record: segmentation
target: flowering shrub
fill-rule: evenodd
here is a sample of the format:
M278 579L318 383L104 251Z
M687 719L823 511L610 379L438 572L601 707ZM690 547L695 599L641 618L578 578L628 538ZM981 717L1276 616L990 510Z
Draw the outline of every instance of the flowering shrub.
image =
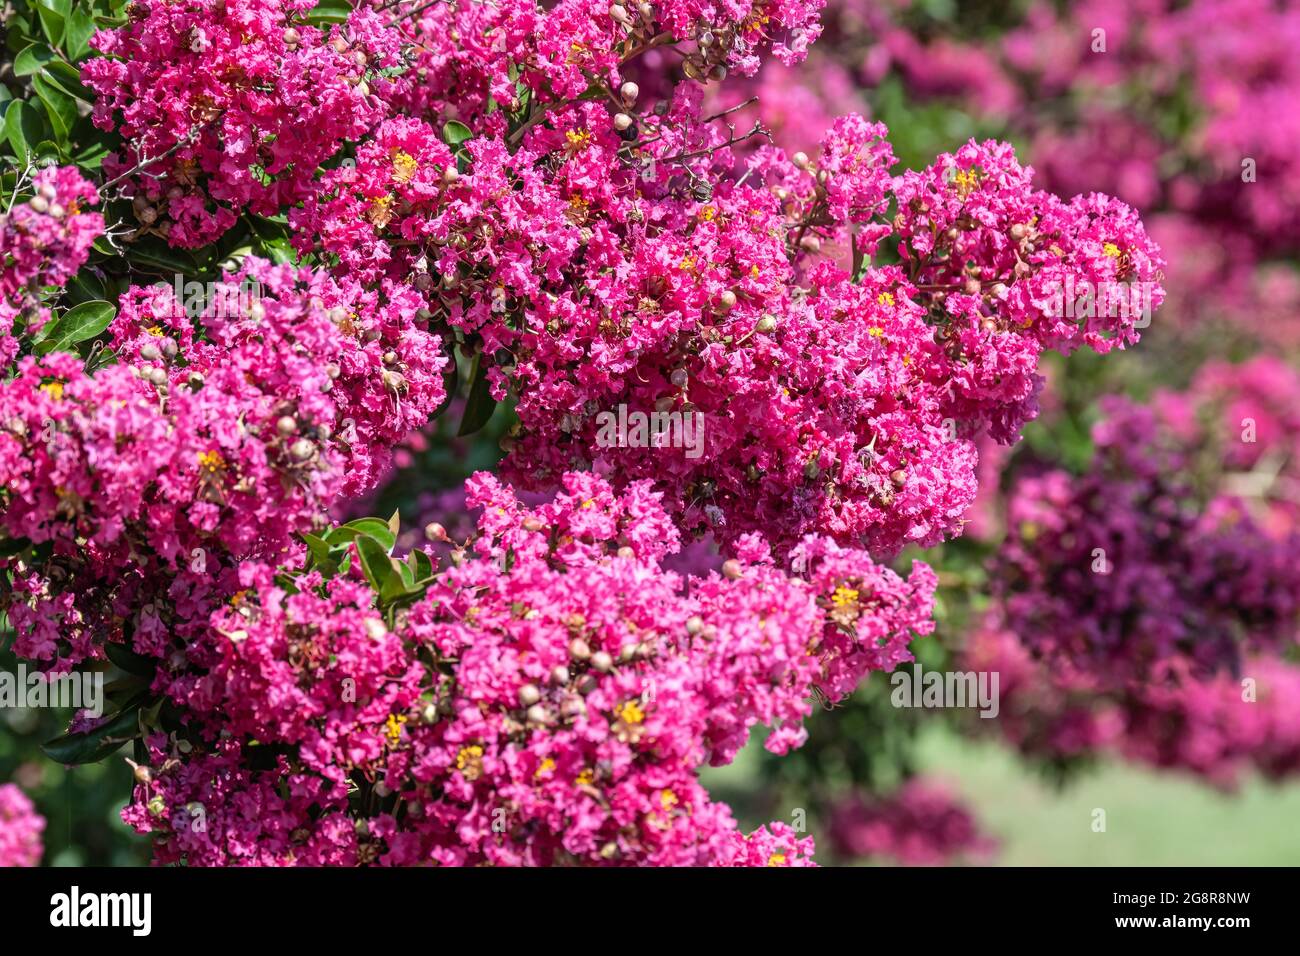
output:
M1285 657L1300 633L1300 530L1295 509L1295 394L1300 377L1278 361L1262 357L1240 365L1206 365L1187 392L1164 392L1146 406L1112 400L1094 430L1096 457L1083 477L1069 477L1057 469L1017 479L1007 499L1008 538L995 574L996 601L966 652L969 665L1000 670L1008 715L999 728L1025 751L1075 757L1099 750L1115 750L1145 763L1188 769L1222 785L1232 784L1249 764L1275 778L1298 770L1300 727L1293 690L1300 673Z
M917 169L899 169L886 126L853 113L832 121L812 155L780 149L761 123L745 134L704 99L731 72L752 76L766 51L793 67L820 32L816 2L513 5L362 2L336 18L306 0L110 1L104 29L54 35L24 3L15 26L81 63L75 89L93 99L92 129L61 110L66 71L31 55L42 120L66 133L49 156L24 134L27 100L5 122L21 204L3 222L6 374L0 384L0 603L14 625L13 652L49 671L109 665L122 673L109 714L82 713L46 751L66 764L100 759L131 742L135 789L123 819L151 839L156 862L198 865L519 864L803 865L813 840L779 821L748 834L700 782L699 768L729 763L758 726L778 757L804 745L814 704L844 701L868 675L910 661L912 638L932 632L937 575L919 560L905 577L884 561L958 536L978 488L978 441L1012 444L1037 413L1044 353L1111 352L1136 343L1144 317L1128 308L1077 315L1063 304L1075 287L1137 289L1158 306L1164 259L1133 208L1097 192L1064 199L1041 188L1005 142L972 139ZM451 406L462 437L506 419L501 469L471 476L459 520L428 524L426 544L399 543L400 519L336 518L431 440L413 435ZM1194 664L1218 663L1232 641L1262 652L1282 616L1287 553L1264 560L1268 584L1216 596L1219 613L1154 632L1124 660L1146 666L1198 639ZM700 449L604 440L601 414L702 415ZM1013 613L1074 622L1072 591ZM1083 629L1059 651L1106 658L1108 635ZM980 841L948 820L944 847L973 850ZM1247 606L1258 633L1235 634L1229 609ZM708 537L718 561L673 557ZM871 852L930 859L907 840ZM671 73L650 66L670 48L681 56Z

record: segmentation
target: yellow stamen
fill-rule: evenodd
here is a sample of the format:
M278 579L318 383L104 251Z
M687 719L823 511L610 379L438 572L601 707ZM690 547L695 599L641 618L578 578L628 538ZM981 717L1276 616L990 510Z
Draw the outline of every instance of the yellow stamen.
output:
M417 160L410 154L399 148L392 151L393 179L399 183L407 183L414 177L419 167Z
M402 730L402 725L406 723L408 718L404 715L398 715L390 714L387 719L385 726L385 731L390 747L396 746L400 738Z
M832 602L838 607L844 607L854 604L858 601L860 594L858 590L844 586L838 586L832 595Z
M644 712L637 702L633 700L629 700L620 707L616 709L615 713L623 723L630 725L635 725L643 723L645 716Z
M210 473L215 473L225 466L224 460L219 452L216 449L197 453L197 459L200 466Z

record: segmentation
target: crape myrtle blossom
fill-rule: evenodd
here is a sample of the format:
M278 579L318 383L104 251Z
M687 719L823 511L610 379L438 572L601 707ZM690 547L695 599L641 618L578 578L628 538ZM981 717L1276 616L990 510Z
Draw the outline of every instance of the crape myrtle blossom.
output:
M822 29L817 17L825 0L678 0L601 2L597 0L562 0L554 4L429 4L416 0L404 0L397 9L405 13L397 29L413 43L412 66L385 96L402 112L431 119L453 109L457 118L470 124L492 119L495 110L513 111L528 106L575 99L587 92L595 79L614 91L644 74L643 58L670 44L684 56L683 71L690 80L722 80L730 70L745 76L755 72L765 49L788 66L801 60ZM370 0L375 7L388 6L380 0Z
M16 303L24 293L46 286L62 286L86 261L92 242L104 229L103 216L89 208L99 202L98 191L73 167L46 166L32 173L29 187L33 195L27 202L18 204L6 215L0 218L0 297Z
M1300 377L1277 359L1261 357L1239 365L1217 362L1204 366L1185 392L1160 391L1145 405L1109 399L1094 430L1095 458L1081 477L1056 470L1017 476L1007 493L1008 536L993 570L995 601L965 653L965 666L999 670L1004 701L998 727L1028 753L1065 758L1112 751L1155 766L1184 768L1226 786L1249 766L1276 778L1300 769L1300 713L1294 705L1300 670L1289 659L1300 631L1300 530L1297 525L1295 450L1300 428L1295 409Z
M45 828L45 820L36 810L30 799L14 783L0 784L0 867L32 867L38 865L43 851L42 834Z
M98 203L98 192L75 168L51 166L34 171L28 184L33 196L0 217L0 369L8 368L20 352L20 336L39 333L51 316L43 304L40 293L46 287L61 287L86 262L92 242L104 231L103 217L88 207Z
M15 649L29 659L65 664L98 654L92 643L120 630L123 616L135 630L137 651L161 654L173 614L182 621L206 619L205 602L229 585L238 560L290 556L300 545L295 533L317 527L332 500L366 489L382 467L390 448L443 400L443 357L436 338L422 329L413 292L394 287L373 291L317 273L247 259L243 271L218 284L197 330L169 287L137 287L125 294L109 332L119 363L88 374L77 356L61 353L22 359L16 377L0 385L0 477L3 481L4 536L39 546L33 556L15 559L13 592L5 602L19 632ZM249 280L263 291L250 305L240 295Z
M1000 551L992 577L1007 626L1040 656L1067 662L1110 683L1141 679L1178 660L1208 670L1232 666L1244 652L1282 651L1295 643L1300 617L1300 531L1295 524L1295 411L1248 383L1271 375L1295 391L1296 375L1274 360L1257 359L1245 366L1208 366L1188 393L1160 392L1145 406L1120 398L1106 399L1093 434L1096 452L1091 468L1081 477L1057 470L1022 476L1008 494L1008 537Z
M346 23L322 29L305 20L313 0L132 0L124 27L96 32L90 43L102 56L88 61L82 79L97 96L93 116L97 127L120 133L128 147L103 161L107 177L125 177L141 230L155 230L178 246L196 247L219 239L244 210L269 216L307 196L318 165L335 154L344 141L357 139L387 112L371 85L383 89L386 72L402 66L401 39L374 10L353 10Z
M530 486L543 486L569 468L594 466L620 483L652 477L683 528L731 542L760 530L783 552L808 532L889 554L910 541L929 545L957 532L974 490L974 437L984 430L1009 443L1036 410L1039 353L1087 345L1101 353L1136 341L1140 315L1125 310L1078 320L1051 305L1062 289L1146 283L1157 305L1162 260L1131 209L1097 194L1065 202L1035 188L1006 145L971 143L922 172L890 176L893 158L882 126L851 115L833 125L816 160L762 147L739 178L733 175L732 135L700 114L698 87L679 89L663 113L642 116L640 146L621 137L604 103L555 107L512 151L493 135L468 139L460 166L432 127L410 118L386 121L350 166L325 174L321 192L290 216L300 251L326 254L358 279L410 282L427 294L435 317L480 340L497 361L488 374L496 398L517 394L518 425L505 472ZM707 447L697 460L664 448L603 448L596 438L599 411L618 407L704 415ZM900 241L901 265L864 267L856 281L817 250L851 243L868 260L890 236Z
M803 744L814 702L843 700L868 673L909 661L912 636L930 632L936 575L919 562L905 579L873 558L957 534L976 490L978 438L1011 442L1036 411L1041 352L1124 347L1137 339L1137 316L1064 317L1050 303L1062 284L1159 283L1162 258L1129 207L1094 193L1065 201L1039 189L1005 144L972 141L920 171L898 172L885 127L853 114L833 122L815 156L786 153L703 108L702 84L755 69L762 49L794 63L817 33L818 0L638 3L360 5L341 26L310 26L306 0L133 2L124 25L97 33L85 81L98 95L94 121L122 138L104 173L126 192L142 232L184 247L211 245L247 212L287 222L301 266L244 258L192 319L168 288L132 287L107 333L114 363L91 372L66 352L23 358L0 390L0 519L17 653L50 669L133 653L151 674L128 824L153 838L157 862L193 864L806 864L813 843L779 823L746 836L699 782L698 768L730 762L758 724L776 755ZM501 477L479 473L466 486L466 507L481 511L471 538L433 522L429 545L393 559L379 540L328 519L385 478L395 449L441 407L452 344L516 416ZM600 447L596 417L614 407L705 415L705 450ZM637 85L645 53L680 52L680 82ZM680 542L717 541L721 559L672 563Z
M678 535L647 483L634 483L621 494L592 473L566 475L558 497L531 508L494 477L481 472L467 484L467 503L482 510L476 536L439 568L423 596L387 621L359 577L301 574L289 590L265 568L243 567L246 592L212 618L210 635L188 652L196 670L175 680L166 692L193 717L190 757L157 740L125 819L154 836L160 860L199 863L551 864L794 865L811 854L811 841L779 825L742 838L726 807L712 802L695 776L698 766L729 763L757 722L774 728L765 745L777 754L801 743L813 693L835 700L852 690L865 673L906 659L911 634L929 631L934 573L917 563L909 581L833 543L808 539L800 552L808 574L791 578L775 567L764 543L749 537L723 570L687 581L659 566L678 546ZM255 772L247 766L252 744L276 752L275 765ZM208 826L202 831L184 825L183 807L203 805ZM349 820L348 789L360 785L365 798ZM263 782L284 777L283 793ZM268 812L250 813L249 795Z

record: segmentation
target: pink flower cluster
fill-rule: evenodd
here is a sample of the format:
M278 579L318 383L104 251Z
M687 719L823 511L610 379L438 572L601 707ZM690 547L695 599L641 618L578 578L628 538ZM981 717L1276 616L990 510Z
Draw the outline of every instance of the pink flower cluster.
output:
M645 60L669 44L682 54L686 77L698 81L721 80L731 70L750 75L758 68L760 53L767 48L786 65L800 61L821 30L818 15L825 0L725 0L681 0L597 2L565 0L552 4L474 4L461 7L408 0L398 6L403 22L399 28L415 47L412 70L398 81L389 97L402 112L433 118L452 110L461 121L476 122L529 106L578 98L594 80L614 91L652 68Z
M62 287L87 260L92 242L105 230L102 215L87 208L99 201L98 191L73 167L49 166L33 172L29 184L33 197L0 216L0 369L8 368L19 353L19 336L36 334L51 317L39 294L44 287Z
M169 287L139 287L126 294L109 332L120 363L88 375L78 357L63 352L22 360L16 377L0 385L0 469L4 506L0 525L7 537L47 548L15 566L14 594L5 602L19 632L15 650L29 658L63 665L97 654L93 645L120 631L123 617L134 628L139 649L162 656L175 624L206 620L206 601L229 592L239 560L292 557L296 532L313 529L334 499L363 490L376 479L391 446L424 421L445 396L440 372L447 360L417 317L419 302L408 289L367 290L326 276L249 259L242 271L215 285L203 311L203 338Z
M569 468L594 466L621 482L654 479L682 527L730 541L759 530L784 550L808 532L889 554L909 542L932 544L956 532L973 495L975 456L971 438L986 428L1007 443L1035 413L1040 352L1088 345L1101 352L1136 341L1141 315L1127 308L1078 320L1062 304L1075 286L1145 288L1158 306L1161 258L1130 208L1096 194L1065 202L1035 188L1006 145L971 143L922 172L891 177L892 156L883 127L851 115L834 124L816 160L762 148L744 176L733 178L728 134L700 115L698 91L688 87L660 114L641 117L644 145L631 151L602 104L558 108L512 152L493 136L470 139L464 172L432 128L413 118L387 121L359 152L356 166L327 174L321 193L291 217L300 250L327 254L360 280L410 282L429 295L431 310L498 357L488 376L496 394L517 393L520 423L505 470L528 486L545 486ZM625 448L602 439L601 418L621 406L647 413L703 417L704 445L698 456L660 442ZM868 266L856 281L821 251L850 244L869 258L887 236L901 240L902 266Z
M870 799L854 798L835 807L830 822L830 840L837 854L846 858L861 858L910 866L951 865L955 863L987 863L997 851L998 841L980 831L974 818L942 783L922 777L910 778L892 795Z
M41 837L45 827L45 820L35 809L29 798L13 783L0 784L0 867L33 867L39 865L43 849Z
M230 228L243 210L269 216L309 194L318 165L333 156L345 141L357 139L386 113L378 92L387 82L383 72L402 66L401 35L391 31L377 12L361 8L327 31L309 25L304 16L315 4L310 0L184 0L178 3L134 2L127 7L127 25L95 34L91 45L104 56L90 60L83 71L84 83L98 95L93 116L98 127L119 132L129 148L104 160L105 174L115 178L126 174L141 229L156 231L178 246L194 247L213 241Z
M1206 365L1186 392L1158 392L1145 406L1110 400L1093 434L1097 455L1082 477L1054 471L1019 477L1009 491L1008 536L993 572L996 602L964 655L969 666L1001 672L1002 731L1025 751L1069 757L1110 750L1160 767L1181 767L1226 785L1250 765L1273 777L1300 769L1300 714L1293 702L1300 671L1285 659L1300 635L1300 535L1296 509L1296 445L1300 432L1295 405L1300 376L1276 359L1258 358L1241 365Z
M105 229L102 215L87 208L99 201L98 191L73 167L48 166L32 173L30 186L33 196L0 219L0 297L13 302L25 291L44 286L62 286L86 261L92 242Z
M975 493L979 436L1010 443L1036 411L1041 352L1122 348L1137 339L1137 315L1063 313L1061 287L1144 285L1158 305L1161 257L1131 208L1095 193L1064 201L1039 189L1005 144L971 142L920 171L898 174L884 126L852 114L833 123L815 156L787 154L703 108L703 84L755 69L761 48L790 64L818 33L819 0L531 5L370 3L326 31L307 24L308 0L132 2L124 25L97 33L85 83L98 94L94 121L123 138L104 173L123 184L141 228L182 247L213 243L243 214L284 217L308 269L251 260L212 286L195 315L166 288L132 288L108 332L115 364L91 372L69 353L25 358L0 389L0 526L16 652L51 668L128 651L154 664L147 750L125 820L154 839L157 861L196 864L805 864L813 844L779 823L746 836L699 782L698 767L729 762L760 723L774 754L802 745L813 699L844 699L867 673L909 660L912 635L930 632L936 575L918 563L906 580L871 558L957 534ZM517 414L501 479L481 473L467 484L466 504L483 512L464 544L431 525L432 546L392 559L373 536L329 541L327 514L376 485L397 447L442 405L452 342ZM702 443L610 440L607 417L620 409L703 421ZM724 556L685 575L669 568L680 541L713 536ZM651 67L672 46L683 80L671 85Z
M1258 0L1160 0L1138 4L1101 0L1063 5L1038 1L1015 13L1009 30L973 42L960 17L916 31L913 5L842 0L829 6L826 34L816 49L820 61L874 88L888 75L898 78L914 100L948 102L970 119L1015 131L1050 189L1064 193L1097 188L1152 213L1147 223L1173 265L1168 286L1178 293L1169 310L1187 331L1222 322L1266 341L1295 342L1300 334L1300 281L1294 268L1300 205L1295 151L1288 146L1297 136L1295 112L1286 107L1300 95L1300 73L1292 53L1300 39L1300 15L1288 5ZM826 94L820 112L840 97Z
M811 854L811 842L779 827L741 840L727 807L712 802L696 777L698 766L730 762L756 722L775 728L766 745L777 754L802 743L813 690L834 700L851 691L865 673L904 659L912 632L927 632L935 579L922 564L907 582L859 554L809 539L800 553L807 575L790 578L772 566L765 546L753 539L719 572L687 582L658 565L677 545L677 535L654 494L639 482L617 496L605 480L588 473L565 475L563 493L533 509L486 473L467 486L469 504L482 510L476 537L436 571L423 596L386 620L359 577L301 574L289 590L268 572L245 564L241 596L213 617L210 634L187 650L191 671L173 678L165 693L203 729L185 757L159 739L126 818L140 830L154 832L160 860L196 863L552 864L795 864ZM184 807L203 806L206 828L186 826ZM349 792L360 786L362 809L348 816ZM255 747L264 749L273 763L254 772Z

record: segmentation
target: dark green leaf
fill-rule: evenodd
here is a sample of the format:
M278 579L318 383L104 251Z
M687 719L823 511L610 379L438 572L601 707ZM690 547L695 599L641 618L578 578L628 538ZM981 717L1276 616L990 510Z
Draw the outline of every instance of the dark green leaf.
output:
M143 656L131 650L124 644L111 642L107 642L104 646L108 659L119 668L129 674L147 678L152 677L156 669L156 660Z
M51 45L58 47L63 38L65 26L65 16L55 9L53 0L37 0L36 9L41 23L42 29Z
M14 100L5 111L5 136L16 159L24 161L33 153L35 145L43 139L45 125L39 112L23 100Z
M96 762L111 754L124 743L137 736L139 729L139 709L146 698L142 694L138 699L95 729L81 733L65 734L42 745L42 750L55 761L65 765L73 765Z
M74 61L79 60L89 52L89 40L97 28L93 18L92 14L79 7L70 13L67 19L65 38L65 48L70 59Z
M32 87L43 105L49 118L55 134L55 138L60 142L66 142L73 125L78 117L75 100L41 72L31 78Z
M496 407L496 402L490 394L482 352L475 355L470 389L462 419L457 432L457 436L464 436L478 431L489 421Z
M352 11L351 6L342 0L323 0L306 14L306 19L310 22L317 25L332 23L341 23L347 20Z
M198 267L192 255L184 250L171 248L163 241L153 236L147 236L126 247L128 260L133 267L152 274L161 274L170 277L177 274L190 275L198 273Z
M73 345L96 337L108 327L116 313L116 308L107 302L98 300L83 303L72 308L43 328L36 349L37 354L46 354L53 351L70 351Z

